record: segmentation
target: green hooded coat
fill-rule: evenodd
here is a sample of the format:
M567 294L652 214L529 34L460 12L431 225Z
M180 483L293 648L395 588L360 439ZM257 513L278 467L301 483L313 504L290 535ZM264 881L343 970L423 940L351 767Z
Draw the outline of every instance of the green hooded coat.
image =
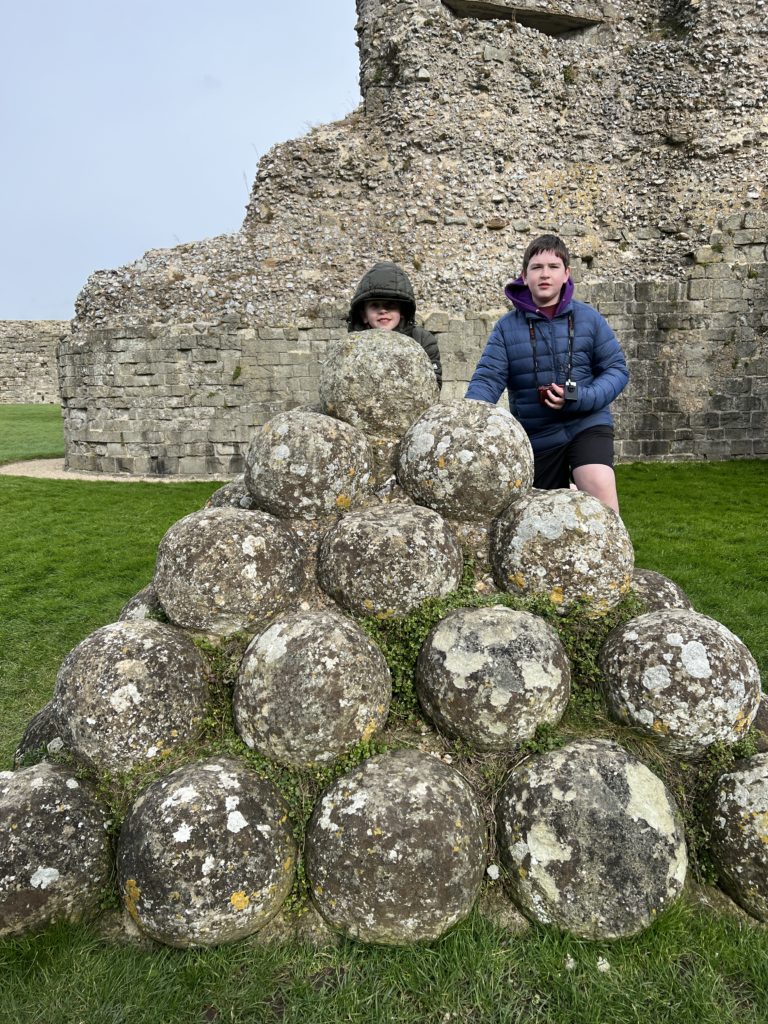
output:
M415 324L416 303L412 285L406 273L396 264L389 262L380 262L370 269L362 278L353 297L347 319L349 332L360 332L369 328L363 321L364 307L366 303L375 299L387 299L397 301L401 308L401 320L396 330L418 342L427 354L433 367L439 388L443 385L440 355L437 341L432 333Z

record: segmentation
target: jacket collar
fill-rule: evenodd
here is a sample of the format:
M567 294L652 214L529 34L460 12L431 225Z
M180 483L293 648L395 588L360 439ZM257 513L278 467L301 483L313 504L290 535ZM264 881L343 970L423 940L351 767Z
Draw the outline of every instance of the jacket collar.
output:
M505 289L505 295L517 310L526 314L538 314L538 308L531 295L529 288L523 281L522 276L508 283ZM568 309L571 303L574 291L573 279L569 276L562 289L555 316L561 315Z

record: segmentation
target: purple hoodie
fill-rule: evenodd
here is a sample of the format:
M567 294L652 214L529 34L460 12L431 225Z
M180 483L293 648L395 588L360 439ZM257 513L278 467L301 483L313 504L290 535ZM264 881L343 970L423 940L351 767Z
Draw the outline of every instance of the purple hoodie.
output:
M537 313L539 308L535 303L528 287L520 276L506 285L504 292L509 301L520 311L524 313ZM561 295L555 313L555 317L565 311L570 303L574 292L574 283L569 275L561 291Z

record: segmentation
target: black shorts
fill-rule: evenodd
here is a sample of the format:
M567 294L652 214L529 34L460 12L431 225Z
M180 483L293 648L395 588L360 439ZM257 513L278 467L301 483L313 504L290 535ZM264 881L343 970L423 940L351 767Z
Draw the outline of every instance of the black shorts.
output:
M569 488L572 469L585 465L598 464L614 467L614 429L609 426L595 426L582 431L565 445L535 454L534 478L533 486L542 489Z

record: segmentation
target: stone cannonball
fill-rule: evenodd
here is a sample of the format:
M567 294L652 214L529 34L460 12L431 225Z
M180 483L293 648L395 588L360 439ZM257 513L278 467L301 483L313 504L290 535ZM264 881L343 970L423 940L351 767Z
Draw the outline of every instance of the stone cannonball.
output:
M629 535L618 515L595 498L583 492L567 490L534 490L508 506L492 525L490 541L490 562L497 585L507 592L521 596L544 595L564 614L583 601L588 614L596 618L614 607L628 591L632 580L634 553Z
M645 732L675 755L694 758L715 742L735 743L748 731L757 712L761 691L759 670L747 647L720 622L688 609L664 609L642 615L613 630L603 646L599 658L608 705L613 717Z
M311 411L297 409L279 414L268 421L254 437L246 458L245 483L258 507L277 516L315 518L346 511L370 491L373 456L365 436L360 430L346 422Z
M149 620L119 622L97 629L67 655L58 672L53 700L53 711L64 745L84 761L100 769L126 771L194 738L199 734L209 693L206 662L189 637L173 627Z
M482 751L511 750L533 735L539 724L559 722L570 696L570 664L555 630L541 618L527 612L497 606L492 608L460 609L446 616L431 632L421 650L416 667L416 690L423 708L438 728Z
M513 771L500 792L497 804L498 837L501 859L508 872L507 883L515 903L532 920L554 926L586 939L612 939L639 933L681 893L688 865L682 821L675 803L662 781L639 761L614 742L593 740L572 742L562 749L530 758Z
M47 753L57 753L64 749L64 742L59 735L60 729L55 714L53 700L49 700L33 717L28 723L22 737L14 754L13 763L14 768L24 767L27 760L29 764L39 762Z
M725 774L717 781L713 798L710 831L710 851L725 891L751 915L761 921L768 922L768 754L764 753L750 758L743 767Z
M324 537L319 550L318 577L321 587L343 607L360 615L405 616L428 597L442 597L456 589L461 579L463 559L459 543L441 516L432 510L402 503L394 503L347 514Z
M13 772L0 772L0 937L20 935L62 919L76 919L95 909L102 891L109 878L110 862L107 813L68 767L43 763Z
M370 943L401 945L435 939L470 912L482 882L485 865L485 829L472 789L456 771L433 756L409 748L371 758L331 785L315 807L307 831L306 864L313 900L325 919L348 936Z
M244 474L240 474L226 484L214 491L205 504L204 508L225 507L233 507L242 509L251 510L257 507L252 496L247 489Z
M289 609L295 602L304 584L303 550L293 531L278 519L264 512L223 507L206 509L190 514L172 525L160 542L153 583L164 610L171 621L182 627L213 635L228 635L239 631L257 632L276 614Z
M279 763L300 766L331 761L361 741L367 741L385 725L391 698L391 684L388 666L380 650L353 621L332 610L290 614L279 618L249 644L241 663L233 700L235 727L247 745Z
M416 418L439 399L439 392L433 369L426 353L416 341L395 331L373 330L344 335L331 342L320 375L319 392L324 412L374 434L401 436Z
M410 426L401 443L397 476L401 485L416 502L434 509L446 517L465 520L484 521L496 516L512 501L529 491L533 480L533 453L526 433L518 422L508 411L485 402L458 399L431 407Z
M158 620L158 617L164 617L164 613L154 587L151 583L139 591L123 606L118 617L118 621L136 621L150 619Z
M647 604L647 611L653 611L670 608L692 608L692 603L681 587L673 581L660 573L651 570L635 568L633 572L631 591Z
M274 785L233 759L210 759L183 767L149 786L136 800L125 819L119 836L117 864L119 889L128 910L142 931L161 943L177 947L208 946L231 942L256 932L270 920L282 905L293 883L296 850L285 805Z

